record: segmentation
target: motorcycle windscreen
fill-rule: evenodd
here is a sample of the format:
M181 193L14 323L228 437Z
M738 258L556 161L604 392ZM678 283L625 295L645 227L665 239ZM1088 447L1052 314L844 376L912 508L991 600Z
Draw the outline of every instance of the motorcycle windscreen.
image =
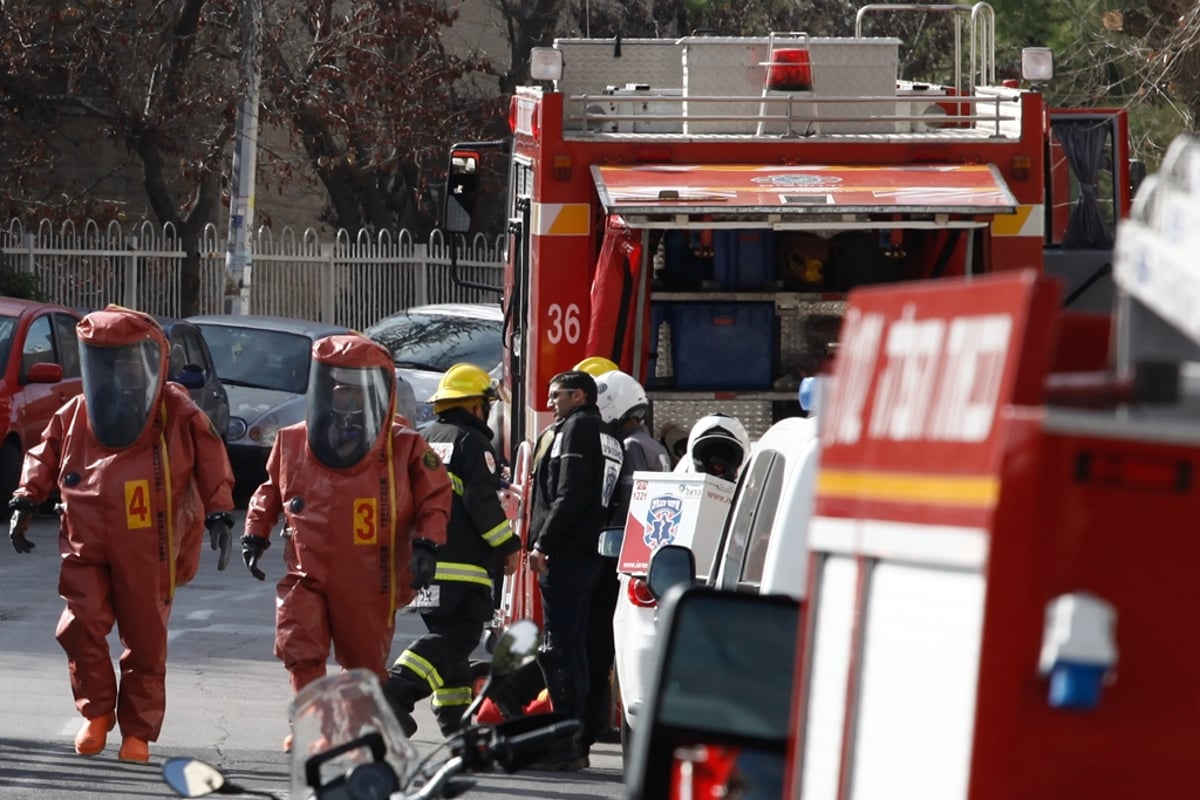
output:
M405 786L418 752L405 737L384 695L377 677L367 669L355 669L327 676L306 686L295 696L291 706L292 744L290 799L301 800L317 797L318 789L328 790L341 784L350 769L363 764L385 764L393 770L400 786Z
M158 341L148 339L118 346L101 346L83 343L80 349L81 374L90 425L95 436L106 447L117 449L125 448L137 440L149 421L161 382L161 353Z
M639 296L644 297L643 282L642 248L637 231L631 230L619 215L607 218L605 235L597 262L590 294L590 314L586 353L609 358L626 370L634 371L637 330L647 331L650 323L649 304L637 302ZM645 363L644 354L636 363ZM650 338L642 335L643 342L648 342ZM645 375L634 375L644 381ZM636 317L640 314L640 326Z

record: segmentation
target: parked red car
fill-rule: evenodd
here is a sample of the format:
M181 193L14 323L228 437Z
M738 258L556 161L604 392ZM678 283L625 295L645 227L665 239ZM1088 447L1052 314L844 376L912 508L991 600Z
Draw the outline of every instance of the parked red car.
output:
M0 296L0 442L0 502L7 503L18 481L25 451L38 442L50 418L69 399L82 391L80 363L76 325L81 319L80 313L63 306Z

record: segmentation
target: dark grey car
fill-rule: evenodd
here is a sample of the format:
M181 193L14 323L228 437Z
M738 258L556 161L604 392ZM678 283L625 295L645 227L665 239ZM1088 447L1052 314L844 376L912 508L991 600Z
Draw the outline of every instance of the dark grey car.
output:
M185 320L158 317L157 320L167 336L170 346L168 370L168 379L186 387L192 399L208 416L220 436L224 439L228 428L230 416L230 406L227 392L220 380L211 353L200 329L196 324Z

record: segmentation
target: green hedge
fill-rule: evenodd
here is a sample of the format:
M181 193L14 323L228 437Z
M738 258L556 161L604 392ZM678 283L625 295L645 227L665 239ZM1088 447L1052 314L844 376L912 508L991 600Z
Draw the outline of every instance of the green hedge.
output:
M0 270L0 295L36 300L45 302L49 299L42 288L40 278L33 274L22 272L14 272L6 270Z

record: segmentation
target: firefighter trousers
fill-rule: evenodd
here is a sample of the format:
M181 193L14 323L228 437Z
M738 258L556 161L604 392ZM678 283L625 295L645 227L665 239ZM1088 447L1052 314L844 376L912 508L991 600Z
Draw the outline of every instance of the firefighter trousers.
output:
M474 698L470 670L470 656L482 638L483 622L452 615L430 613L422 616L429 633L419 638L400 655L390 669L386 689L388 698L410 714L419 700L431 696L434 715L444 736L459 730L462 716Z

